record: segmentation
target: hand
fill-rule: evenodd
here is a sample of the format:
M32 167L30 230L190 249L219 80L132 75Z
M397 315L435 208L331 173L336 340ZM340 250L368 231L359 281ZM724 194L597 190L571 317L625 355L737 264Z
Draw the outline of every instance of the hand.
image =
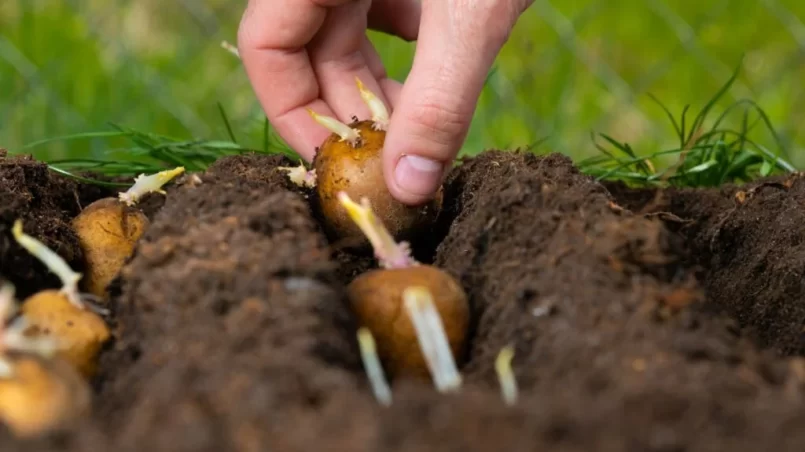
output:
M239 29L238 38L239 52L258 98L267 116L281 137L305 159L312 160L315 150L330 133L309 117L306 108L348 123L352 116L369 119L370 113L355 86L356 76L387 105L392 113L383 153L384 173L389 191L400 201L413 205L425 202L433 196L465 139L486 75L519 16L534 0L425 0L422 5L415 0L250 0ZM418 42L412 69L405 85L388 78L379 57L365 33L368 27Z

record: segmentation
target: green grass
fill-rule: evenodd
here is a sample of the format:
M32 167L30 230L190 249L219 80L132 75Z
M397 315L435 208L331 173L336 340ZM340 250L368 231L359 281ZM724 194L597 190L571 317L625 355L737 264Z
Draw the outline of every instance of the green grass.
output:
M665 182L710 185L732 178L751 177L805 163L804 103L805 99L804 3L794 0L627 0L623 2L584 0L551 3L538 0L522 18L499 57L481 97L463 153L471 155L488 148L510 148L539 142L538 151L559 151L574 158L593 174L651 183ZM288 151L266 123L238 60L219 46L222 40L233 40L243 5L225 0L140 1L136 2L88 0L7 0L0 3L0 144L13 152L27 151L68 171L91 165L113 175L157 168L168 163L188 162L190 168L202 168L218 155L240 151L279 152ZM702 110L730 77L743 57L742 70L710 107L706 129L687 150L682 166L674 167L685 145L676 127L652 99L653 94L680 124L679 113L690 103L691 111ZM415 46L374 32L372 36L391 75L401 80L408 73ZM717 112L727 113L717 125L711 116ZM697 129L685 126L685 138ZM97 166L97 160L116 162ZM651 156L651 165L640 162Z
M654 185L669 184L688 187L716 187L725 183L744 182L776 173L795 171L795 167L786 159L784 149L778 135L765 112L754 102L749 99L740 100L727 108L709 125L707 121L713 107L735 82L739 74L738 69L689 124L689 106L684 107L678 120L669 109L653 96L654 100L666 115L678 140L678 146L665 150L648 153L636 153L631 146L602 133L597 137L603 140L602 145L592 137L596 147L601 154L576 163L582 171L603 180L619 180L638 185ZM752 139L753 133L760 124L778 146L774 152ZM724 125L730 113L740 113L740 128L734 129Z

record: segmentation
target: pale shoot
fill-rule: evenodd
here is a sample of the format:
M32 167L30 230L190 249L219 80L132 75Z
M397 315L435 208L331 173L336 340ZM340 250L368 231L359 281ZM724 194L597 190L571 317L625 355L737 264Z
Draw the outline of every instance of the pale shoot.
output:
M16 241L32 255L42 262L47 268L59 278L62 284L60 291L72 304L81 309L86 309L84 303L81 298L78 288L78 283L83 275L72 270L66 261L40 241L24 233L22 226L22 221L18 219L14 224L12 230L13 235Z
M150 175L140 174L135 180L135 184L125 192L119 194L119 199L126 204L130 206L136 203L144 196L149 193L154 192L165 195L167 193L161 188L167 183L177 176L185 171L184 167L177 167L177 168L163 171Z
M506 404L510 406L517 402L518 390L516 379L512 370L511 364L514 354L514 350L512 346L505 346L499 353L495 361L495 367L501 389L502 398Z
M286 172L290 180L296 185L302 187L315 188L317 181L317 177L315 169L308 170L301 162L300 165L296 167L278 167L278 170Z
M454 359L441 318L434 304L432 296L427 288L415 286L407 288L403 291L403 301L406 309L413 323L422 352L432 376L435 385L438 391L444 392L457 390L461 386L462 380Z
M0 378L9 378L13 376L13 366L6 356L8 351L26 352L31 353L47 358L52 357L58 349L58 342L53 338L44 336L32 337L24 333L29 326L24 317L20 316L13 321L9 321L16 313L15 288L9 283L4 283L0 290Z
M233 45L227 41L222 41L221 43L221 47L229 52L233 55L238 58L240 58L239 50Z
M327 129L340 137L340 141L347 141L352 147L356 147L360 139L360 134L358 130L354 129L334 118L319 114L308 108L307 110L313 120Z
M382 268L390 269L395 268L406 268L419 264L410 254L410 248L407 242L397 243L373 211L367 198L361 198L361 205L353 201L344 191L338 193L338 198L350 217L368 239Z
M367 89L360 79L356 76L356 81L362 100L368 107L371 113L371 118L373 122L373 129L386 131L389 123L389 114L387 109L382 100L373 93Z
M360 327L357 333L359 346L362 359L369 381L376 399L384 406L389 406L392 401L392 394L376 351L376 344L374 338L369 330L365 327Z

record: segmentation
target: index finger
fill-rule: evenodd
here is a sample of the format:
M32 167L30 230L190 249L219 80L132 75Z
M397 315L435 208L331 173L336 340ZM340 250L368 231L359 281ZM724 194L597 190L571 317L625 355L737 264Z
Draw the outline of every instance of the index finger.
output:
M269 120L283 139L306 160L312 160L316 147L326 139L330 132L314 122L305 109L309 108L320 114L335 116L325 102L320 99L320 90L305 45L310 42L324 22L328 8L349 2L354 0L250 0L242 19L238 32L238 49L246 71L258 99Z

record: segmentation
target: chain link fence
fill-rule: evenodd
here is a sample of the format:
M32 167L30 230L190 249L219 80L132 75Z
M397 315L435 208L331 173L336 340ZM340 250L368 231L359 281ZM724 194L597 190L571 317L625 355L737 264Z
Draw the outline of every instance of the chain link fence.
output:
M580 158L596 152L589 135L600 131L631 144L641 153L676 144L671 124L649 95L654 95L677 116L690 103L693 116L742 63L738 80L718 105L721 110L742 98L752 99L768 114L791 160L799 167L805 162L805 3L798 0L630 0L619 2L593 0L566 2L537 0L521 19L499 58L480 101L465 150L471 154L486 148L523 146L544 139L543 146ZM221 40L233 40L245 1L217 0L115 0L3 0L0 9L0 145L12 149L43 138L102 129L110 122L146 131L188 138L227 138L218 105L225 109L241 141L260 139L262 114L238 61L220 47ZM415 47L386 36L372 34L392 77L405 78ZM38 157L102 157L109 142L97 141L53 143L36 151ZM776 150L770 136L761 134L757 140Z

